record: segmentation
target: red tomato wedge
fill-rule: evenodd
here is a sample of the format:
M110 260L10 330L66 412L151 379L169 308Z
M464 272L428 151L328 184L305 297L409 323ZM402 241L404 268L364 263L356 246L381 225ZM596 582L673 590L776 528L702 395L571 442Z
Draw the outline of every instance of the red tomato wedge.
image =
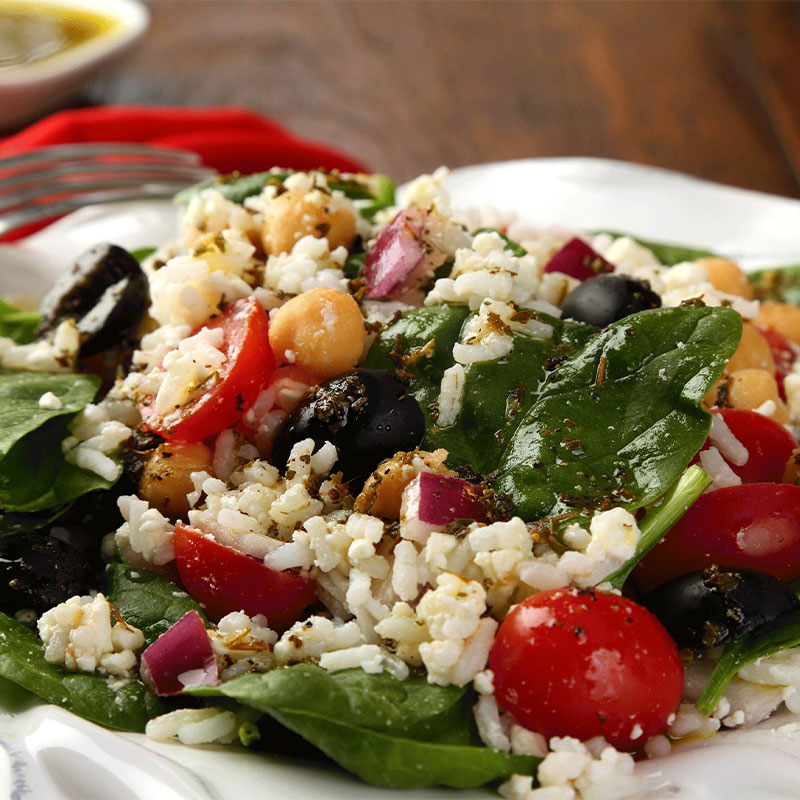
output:
M767 326L758 326L759 332L766 338L772 352L776 369L776 378L781 398L785 401L784 379L791 369L798 355L798 347L775 329Z
M219 317L208 322L207 328L222 327L224 339L222 349L226 357L217 380L206 392L166 417L158 416L150 405L144 405L140 408L145 425L167 439L195 442L206 439L232 426L241 418L243 410L253 404L262 388L267 384L274 369L274 360L268 341L268 315L254 297L237 300Z
M728 462L732 470L741 478L744 483L781 482L787 462L796 448L800 446L794 438L782 425L770 418L753 411L740 409L723 409L712 412L720 414L733 434L749 453L748 460L740 466ZM703 449L707 449L713 442L707 441Z
M250 616L263 613L272 629L283 631L300 618L304 610L316 599L316 582L293 571L279 571L269 568L256 558L243 554L206 537L196 529L178 522L173 539L177 566L182 584L191 597L201 605L209 619L216 622L228 613L242 611Z
M582 740L601 735L618 748L635 748L666 727L668 716L675 711L683 694L684 674L677 646L655 616L641 606L624 597L595 591L566 588L534 594L515 607L502 623L490 653L489 666L493 672L496 701L521 724L548 737L569 735Z
M759 570L788 582L800 577L800 486L770 483L753 483L719 489L701 496L679 521L636 567L631 577L638 591L645 593L674 577L715 564Z

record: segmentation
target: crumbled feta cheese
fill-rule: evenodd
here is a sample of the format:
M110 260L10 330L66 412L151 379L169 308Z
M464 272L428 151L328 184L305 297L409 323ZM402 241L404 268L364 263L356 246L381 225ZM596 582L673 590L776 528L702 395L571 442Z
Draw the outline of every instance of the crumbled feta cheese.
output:
M44 613L38 620L39 636L45 644L45 661L63 664L70 671L99 672L122 677L131 677L137 662L135 652L144 645L144 636L139 629L129 625L120 618L111 626L112 609L103 594L99 593L92 598L75 596Z
M41 396L38 401L38 406L43 409L50 410L60 410L62 407L62 402L53 392L49 391Z

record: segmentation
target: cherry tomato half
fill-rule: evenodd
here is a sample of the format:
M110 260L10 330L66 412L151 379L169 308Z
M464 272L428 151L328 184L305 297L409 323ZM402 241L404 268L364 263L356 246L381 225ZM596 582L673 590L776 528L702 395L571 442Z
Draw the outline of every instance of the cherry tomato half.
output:
M744 483L781 482L787 463L798 443L794 438L781 424L770 418L753 411L741 409L724 409L711 412L720 414L733 434L749 453L749 458L742 467L728 462L732 470L741 478ZM707 449L712 443L709 439L703 449Z
M145 425L166 438L194 442L203 440L231 427L241 418L243 410L252 405L261 390L268 382L274 368L274 361L268 340L268 316L256 299L251 297L236 301L219 317L208 322L206 328L222 327L224 339L222 349L226 357L218 378L210 389L173 414L166 417L157 416L151 405L142 405L141 412Z
M205 536L200 531L178 522L173 537L177 566L182 584L191 597L201 605L209 618L216 622L228 613L241 610L250 616L263 613L272 629L283 631L300 618L303 612L315 599L316 582L293 571L278 571L268 567L256 558L240 553Z
M636 567L630 578L640 592L647 592L674 577L715 564L759 570L788 582L800 577L800 486L770 483L756 483L724 488L702 495L679 521Z
M550 737L570 735L582 740L601 735L618 748L635 748L666 727L668 717L675 711L683 694L684 673L677 647L655 615L625 597L591 590L565 588L535 594L518 605L501 624L490 654L489 665L494 674L495 695L500 706L511 713L521 725Z

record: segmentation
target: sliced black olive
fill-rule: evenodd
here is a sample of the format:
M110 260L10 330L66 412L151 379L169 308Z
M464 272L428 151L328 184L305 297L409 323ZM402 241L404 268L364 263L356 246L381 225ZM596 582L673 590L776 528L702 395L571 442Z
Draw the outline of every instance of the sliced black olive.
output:
M602 274L585 280L567 295L562 306L562 317L571 319L600 327L604 327L629 315L648 309L661 308L661 299L646 283L616 274Z
M74 319L81 336L81 357L91 356L116 345L138 325L149 304L148 281L135 258L124 249L116 245L102 243L83 253L68 272L62 275L41 301L40 310L44 318L37 334L42 337L55 329L64 319Z
M37 532L9 535L0 539L0 610L11 615L23 609L32 609L39 614L74 595L84 595L97 586L97 574L90 566L84 553L61 539Z
M720 567L714 565L704 570L691 572L668 581L644 597L643 603L661 622L680 647L699 649L714 647L754 630L782 615L800 608L800 601L787 585L774 577L754 570Z
M406 394L409 384L390 370L358 369L343 374L309 390L277 431L272 450L272 462L281 469L285 468L293 445L307 438L312 438L318 448L327 440L336 445L339 455L334 469L342 471L345 480L350 481L368 476L382 460L400 451L412 450L421 443L425 428L424 416L415 398Z

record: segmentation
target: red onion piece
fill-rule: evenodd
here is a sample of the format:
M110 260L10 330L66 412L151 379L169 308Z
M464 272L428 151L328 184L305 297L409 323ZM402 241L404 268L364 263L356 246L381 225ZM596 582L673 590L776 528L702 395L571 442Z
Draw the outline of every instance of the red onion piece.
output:
M426 472L418 475L419 489L418 507L415 514L421 522L442 527L458 519L470 519L486 523L486 513L480 501L481 488L463 479Z
M185 686L206 684L215 685L220 683L216 659L202 619L196 610L191 610L173 625L144 651L141 657L141 674L146 683L162 696L179 694Z
M544 273L555 272L561 272L580 281L585 280L601 273L614 272L614 266L602 257L580 238L575 237L570 240L558 251L553 255L544 268Z
M412 208L401 211L388 226L381 231L377 238L374 246L367 254L365 260L365 272L368 289L367 297L388 297L402 293L414 287L415 279L423 276L429 267L423 237L430 212L421 209Z

